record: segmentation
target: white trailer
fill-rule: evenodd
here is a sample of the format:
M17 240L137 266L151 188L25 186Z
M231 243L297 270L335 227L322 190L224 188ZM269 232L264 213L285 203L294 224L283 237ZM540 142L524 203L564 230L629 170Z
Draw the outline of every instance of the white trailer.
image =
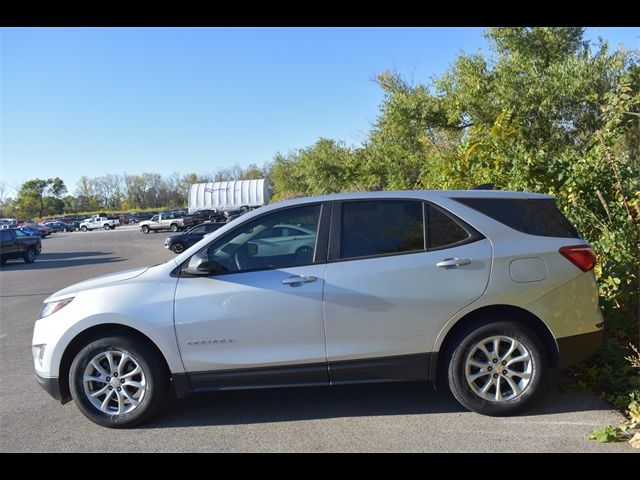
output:
M236 209L242 206L257 207L267 204L269 200L269 187L267 179L256 179L252 180L243 180L193 184L190 189L188 203L189 212L205 209L210 209L225 210Z

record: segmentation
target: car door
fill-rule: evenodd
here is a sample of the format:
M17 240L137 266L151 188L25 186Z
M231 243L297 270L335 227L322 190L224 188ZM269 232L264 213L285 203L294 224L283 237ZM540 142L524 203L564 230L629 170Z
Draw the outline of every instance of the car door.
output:
M225 388L281 384L327 384L328 380L322 304L329 210L320 204L286 208L268 213L238 226L197 253L185 265L189 265L199 256L206 259L214 272L204 275L185 274L187 267L183 266L176 288L174 311L176 333L184 366L191 384L194 389ZM317 235L316 250L310 259L290 255L256 256L258 246L252 240L266 230L283 221L305 222Z
M8 258L16 258L19 254L19 246L14 231L4 229L6 230L0 230L1 241L2 247L1 253L3 257Z
M427 380L430 348L438 331L456 312L481 296L488 282L492 252L490 242L470 227L437 207L415 200L373 200L353 202L335 202L332 218L329 256L325 277L324 301L328 359L331 382L410 380Z

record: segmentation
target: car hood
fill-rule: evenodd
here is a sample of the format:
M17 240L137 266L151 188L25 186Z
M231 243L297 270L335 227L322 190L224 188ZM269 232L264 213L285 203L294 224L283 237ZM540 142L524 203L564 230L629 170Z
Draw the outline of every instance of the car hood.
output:
M48 302L67 297L72 296L81 291L87 290L112 284L137 277L147 271L151 267L148 266L144 267L140 267L95 277L88 280L77 283L56 292L43 301Z

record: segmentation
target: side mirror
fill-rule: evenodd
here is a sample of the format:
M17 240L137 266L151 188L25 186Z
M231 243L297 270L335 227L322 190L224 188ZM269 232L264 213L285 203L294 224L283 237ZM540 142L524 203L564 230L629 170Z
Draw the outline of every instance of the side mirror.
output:
M250 243L250 242L246 244L247 254L251 257L257 255L258 251L258 245L254 243Z
M182 272L192 275L199 275L197 276L208 275L214 272L210 261L208 256L206 252L200 252L193 255L190 259L187 267L183 268Z

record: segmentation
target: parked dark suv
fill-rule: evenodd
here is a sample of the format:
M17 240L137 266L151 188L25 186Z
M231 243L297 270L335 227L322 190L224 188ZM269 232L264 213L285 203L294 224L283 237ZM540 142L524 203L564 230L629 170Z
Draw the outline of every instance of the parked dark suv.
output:
M36 257L41 251L41 239L35 236L30 236L18 229L4 229L0 231L0 262L3 266L7 260L12 259L22 258L25 263L31 263L35 261Z
M180 235L175 235L167 238L164 243L165 248L172 250L176 254L182 253L185 249L190 247L199 241L207 234L215 231L226 224L225 223L219 222L207 222L202 224L201 224L194 227Z

